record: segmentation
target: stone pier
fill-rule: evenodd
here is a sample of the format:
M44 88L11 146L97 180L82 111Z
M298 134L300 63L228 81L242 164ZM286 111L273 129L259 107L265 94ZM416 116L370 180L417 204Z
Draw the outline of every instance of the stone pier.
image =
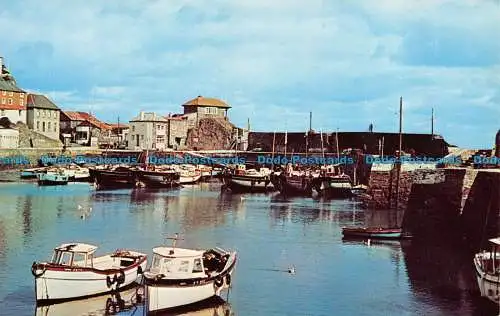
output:
M400 210L404 213L402 227L413 232L416 237L444 238L451 236L461 236L474 251L486 245L486 239L500 235L500 169L477 169L455 168L430 169L415 167L410 170L403 165L401 173L398 205ZM368 195L365 201L368 207L387 209L394 208L396 196L395 185L397 173L394 166L390 166L373 170L370 175Z

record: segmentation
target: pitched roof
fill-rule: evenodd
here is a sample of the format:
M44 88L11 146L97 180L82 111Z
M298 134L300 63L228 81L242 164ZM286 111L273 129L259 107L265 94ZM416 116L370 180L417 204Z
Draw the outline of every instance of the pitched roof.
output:
M0 76L0 90L2 91L6 91L19 92L23 93L26 91L24 91L15 85L17 84L12 80L7 80Z
M166 119L163 117L153 112L140 112L138 116L134 117L130 122L139 122L143 121L150 122L166 122Z
M118 123L120 124L113 124L107 123L112 129L116 129L120 128L123 129L127 129L129 128L128 124Z
M100 129L111 129L111 126L99 120L93 116L89 113L77 111L61 111L61 113L68 117L71 121L87 121Z
M46 96L37 94L28 94L27 103L27 107L30 108L38 108L54 110L59 110L59 108L49 99Z
M190 100L183 104L183 106L207 106L223 108L232 108L228 104L223 101L219 99L213 98L208 98L201 96L199 96L194 99Z

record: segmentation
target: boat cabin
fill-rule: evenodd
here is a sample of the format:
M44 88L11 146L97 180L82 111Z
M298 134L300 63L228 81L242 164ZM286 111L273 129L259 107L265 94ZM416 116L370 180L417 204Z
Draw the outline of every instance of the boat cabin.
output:
M96 251L97 247L92 245L80 243L74 243L70 244L63 244L55 248L50 264L69 266L74 267L93 267L94 252Z
M153 255L151 267L149 271L154 274L162 274L167 278L176 279L199 278L210 276L211 273L222 271L229 257L225 252L217 249L217 248L206 251L167 247L158 247L153 249Z
M483 256L481 263L483 271L491 275L499 275L500 273L500 237L495 237L497 238L488 239L491 244L491 253L487 256Z

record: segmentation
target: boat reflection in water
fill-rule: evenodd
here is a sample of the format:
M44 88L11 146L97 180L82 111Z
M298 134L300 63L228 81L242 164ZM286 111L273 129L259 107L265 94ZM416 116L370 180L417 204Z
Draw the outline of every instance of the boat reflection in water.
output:
M167 311L159 312L149 312L148 315L163 316L179 316L183 315L196 316L234 316L235 314L230 304L220 297L216 296L204 301L184 307L173 309Z
M72 315L76 316L91 315L111 315L127 311L133 311L143 304L144 292L144 287L134 287L127 290L116 292L106 295L99 296L87 299L49 305L37 306L36 309L35 316L59 316Z

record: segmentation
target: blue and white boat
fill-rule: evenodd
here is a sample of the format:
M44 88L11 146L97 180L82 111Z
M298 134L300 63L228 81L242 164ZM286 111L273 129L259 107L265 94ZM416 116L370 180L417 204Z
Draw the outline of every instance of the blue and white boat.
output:
M37 173L38 186L39 185L66 185L68 182L68 175L63 172L47 172L43 173Z
M44 167L37 167L39 168L34 168L22 169L20 172L20 178L23 179L33 179L37 178L37 174L45 171L47 169Z

